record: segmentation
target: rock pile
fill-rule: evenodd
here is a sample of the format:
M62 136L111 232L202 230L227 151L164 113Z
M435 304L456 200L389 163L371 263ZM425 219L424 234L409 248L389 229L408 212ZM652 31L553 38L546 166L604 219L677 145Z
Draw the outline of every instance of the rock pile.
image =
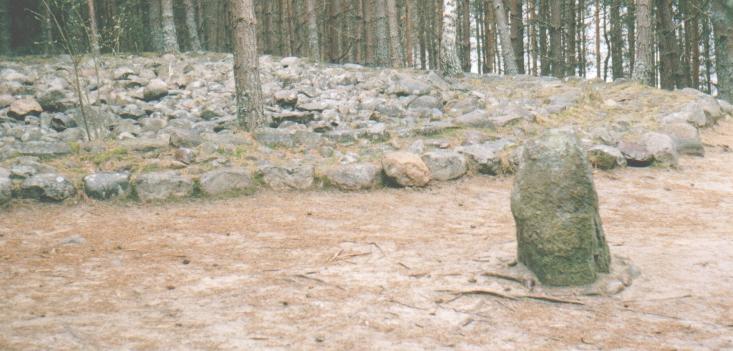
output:
M135 198L151 201L197 195L212 196L253 191L260 186L278 190L301 190L329 186L349 191L370 189L384 185L419 187L435 181L448 181L470 174L498 175L513 172L518 163L518 148L527 139L549 127L575 124L582 146L596 167L606 169L626 166L676 166L679 155L704 155L698 129L713 125L733 109L730 105L693 90L666 92L634 85L523 76L510 77L469 75L461 79L446 79L433 72L368 68L357 65L314 65L302 59L263 56L260 62L266 113L273 123L250 134L240 131L236 120L231 55L220 54L157 57L104 57L99 76L91 59L82 63L80 72L89 104L83 115L76 106L77 98L68 83L68 63L64 57L33 63L3 61L0 68L0 164L10 175L0 174L0 203L10 196L39 198L48 201L75 196L77 186L94 199ZM81 169L93 170L88 175L70 177ZM51 182L54 176L66 179L58 184Z

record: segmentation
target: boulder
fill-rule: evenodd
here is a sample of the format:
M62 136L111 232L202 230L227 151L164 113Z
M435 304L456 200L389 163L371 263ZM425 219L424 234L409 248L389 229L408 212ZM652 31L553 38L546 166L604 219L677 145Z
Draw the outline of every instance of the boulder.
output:
M12 185L11 181L9 177L9 171L0 168L0 206L7 204L11 200L12 190Z
M494 122L490 118L489 114L483 110L477 110L460 116L455 119L455 124L459 126L479 128L495 128Z
M270 147L284 147L289 148L294 146L293 132L289 130L276 128L266 128L259 128L254 131L254 138L260 143Z
M270 166L272 165L267 165L260 168L259 172L262 176L263 181L272 189L277 191L298 190L305 190L311 188L314 183L314 167L310 165Z
M29 156L43 156L48 157L66 155L71 153L71 149L67 143L61 142L39 141L29 141L21 143L15 145L15 148L20 155Z
M695 102L691 102L681 110L662 117L661 121L665 124L676 123L688 123L698 128L707 126L709 122L705 112L701 106Z
M626 166L626 159L619 149L606 145L595 145L588 150L588 158L592 166L600 169L607 170L618 167L622 167Z
M431 178L430 170L421 158L417 154L406 152L393 152L385 155L382 160L382 164L385 174L398 185L405 186L421 187L427 185Z
M373 164L367 163L353 163L336 166L327 170L325 175L328 182L337 188L343 190L352 191L373 189L378 185L381 168Z
M419 96L428 94L431 89L430 85L419 80L413 78L405 74L401 74L396 76L387 89L387 93L392 94L399 96L404 96L415 95Z
M438 150L436 151L428 152L422 155L422 159L429 169L432 179L443 181L455 179L465 175L467 171L467 162L464 156L457 152L449 150Z
M24 119L28 115L37 115L44 111L39 103L33 98L25 98L17 100L11 103L9 109L7 113L10 117L20 120Z
M160 201L170 199L183 198L191 196L193 192L193 182L190 178L185 177L174 171L160 171L147 173L140 175L135 181L135 188L139 199L145 202L156 201Z
M168 86L166 82L160 79L153 79L146 85L143 91L143 99L146 101L157 100L167 95L168 95Z
M676 167L678 164L678 154L677 154L674 142L670 136L655 132L649 132L644 135L644 140L646 148L653 157L654 161L658 165L669 167Z
M675 148L678 154L685 155L704 156L705 150L699 134L698 129L691 125L686 123L672 123L663 125L662 132L670 136L674 142Z
M628 166L633 167L648 167L653 163L654 157L650 151L648 150L645 142L636 138L628 138L628 137L619 143L618 148L626 160Z
M513 143L507 140L497 140L495 141L491 141L480 144L474 144L466 146L460 149L460 152L467 156L470 166L481 174L496 175L501 174L503 170L502 163L502 155L507 152L507 148L512 147Z
M233 194L251 191L254 185L249 171L243 168L225 168L213 170L203 174L200 179L200 186L202 193L208 196L219 196L229 194Z
M50 123L50 127L57 132L61 132L69 128L77 127L77 123L73 117L66 114L61 113L57 113L51 118Z
M593 283L599 273L608 273L611 259L598 210L598 199L594 186L590 165L575 133L564 130L554 129L546 132L538 138L526 142L523 149L520 165L511 194L511 207L517 230L518 260L534 272L543 284L558 286L579 285Z
M76 194L76 189L72 183L63 176L53 173L36 174L26 179L21 183L19 195L23 198L29 198L42 201L59 202L69 198Z
M420 96L411 101L407 107L411 110L434 110L432 109L442 110L443 104L442 100L437 97L429 95L423 95L425 96Z
M90 174L84 177L83 180L85 193L91 198L99 200L106 200L116 198L127 198L131 192L130 177L129 173L103 172Z
M275 102L279 105L285 107L291 107L295 106L298 102L298 94L297 90L280 90L275 92L274 97Z

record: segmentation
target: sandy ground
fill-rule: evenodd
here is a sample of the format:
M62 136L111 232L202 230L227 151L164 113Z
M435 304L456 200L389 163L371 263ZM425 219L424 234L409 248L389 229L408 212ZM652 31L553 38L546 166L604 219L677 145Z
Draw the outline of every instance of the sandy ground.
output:
M18 204L0 214L0 349L5 350L250 350L254 349L403 350L568 350L733 350L733 154L726 145L733 145L733 123L727 122L704 136L708 145L706 158L683 158L680 170L630 169L595 174L602 215L612 254L629 259L643 274L620 294L595 296L561 290L528 288L513 281L487 276L485 272L505 272L515 253L514 226L509 207L511 180L480 177L414 190L386 189L369 193L314 192L289 194L264 192L248 197L215 201L197 201L157 206L91 203L70 206ZM533 294L582 303L570 304L519 297ZM470 291L500 292L504 297Z

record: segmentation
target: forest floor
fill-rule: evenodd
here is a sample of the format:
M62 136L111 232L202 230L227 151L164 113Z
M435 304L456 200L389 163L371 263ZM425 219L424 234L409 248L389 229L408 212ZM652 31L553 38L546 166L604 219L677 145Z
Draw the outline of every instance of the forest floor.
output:
M515 254L514 225L509 206L511 178L472 177L419 190L383 189L367 193L316 192L280 193L263 191L252 196L216 201L199 200L159 205L89 203L73 206L20 203L0 215L0 350L108 350L258 349L401 350L436 349L481 350L596 350L605 349L650 350L733 350L733 154L733 121L704 132L706 158L682 158L679 170L627 168L595 174L606 234L613 255L627 258L642 274L620 294L595 296L545 288L531 293L524 285L486 274L506 271ZM552 302L525 296L553 296Z

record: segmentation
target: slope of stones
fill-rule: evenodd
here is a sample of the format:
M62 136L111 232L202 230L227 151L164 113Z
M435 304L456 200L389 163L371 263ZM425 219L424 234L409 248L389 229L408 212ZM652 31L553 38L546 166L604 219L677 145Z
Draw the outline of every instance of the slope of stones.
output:
M87 58L81 65L86 120L80 112L74 90L70 60L66 56L48 60L31 58L0 62L0 204L15 198L28 198L56 202L85 195L97 199L128 198L157 201L194 196L217 196L251 192L263 187L281 191L331 187L350 191L371 189L382 186L424 187L432 182L453 180L469 174L503 175L513 172L522 141L550 127L569 126L577 130L594 166L603 169L625 166L677 166L678 155L704 155L697 129L711 126L733 111L731 105L690 89L668 92L621 81L612 83L524 76L510 77L469 75L459 78L444 78L434 72L313 64L298 58L261 57L261 72L267 112L273 124L248 134L239 130L234 112L234 87L229 54L197 54L159 57L104 57L97 62Z

